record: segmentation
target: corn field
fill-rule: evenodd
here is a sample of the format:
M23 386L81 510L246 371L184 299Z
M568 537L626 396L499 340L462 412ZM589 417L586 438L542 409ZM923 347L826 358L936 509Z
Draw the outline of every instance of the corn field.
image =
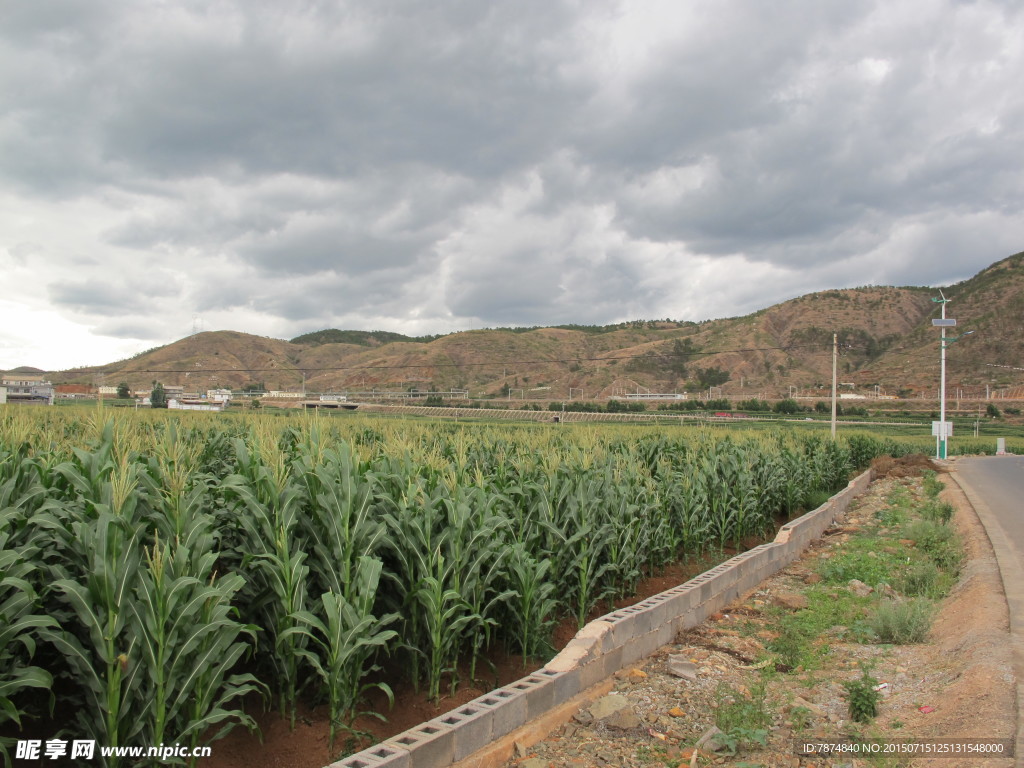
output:
M390 698L392 691L376 672L384 663L406 671L410 682L436 699L461 683L459 675L486 675L487 653L499 647L531 659L547 655L554 622L569 615L581 626L594 609L633 592L639 580L676 561L769 533L778 517L789 517L838 489L876 454L906 452L904 446L859 435L839 442L780 433L719 435L699 429L552 425L473 426L364 419L277 418L258 415L226 419L206 414L69 412L9 408L0 411L0 732L7 761L11 742L30 719L54 718L71 738L91 738L106 746L209 743L236 726L255 726L242 703L260 697L294 725L300 702L325 706L331 720L331 741L366 709L366 694L374 687Z

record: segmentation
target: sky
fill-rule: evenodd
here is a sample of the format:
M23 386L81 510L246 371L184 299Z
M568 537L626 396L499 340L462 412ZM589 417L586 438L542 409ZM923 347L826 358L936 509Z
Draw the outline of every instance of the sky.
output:
M52 370L112 362L203 330L235 330L282 339L325 328L385 330L417 335L487 327L611 323L634 319L699 320L738 316L812 291L866 285L949 285L1024 247L1024 5L1001 1L629 0L324 0L11 0L0 7L0 367L27 365Z

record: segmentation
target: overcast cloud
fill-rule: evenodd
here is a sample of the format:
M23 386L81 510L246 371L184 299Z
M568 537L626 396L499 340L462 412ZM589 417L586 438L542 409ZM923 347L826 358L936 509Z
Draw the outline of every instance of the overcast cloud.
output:
M948 284L1024 248L1024 9L1018 2L922 0L900 2L517 0L376 0L362 3L306 0L35 0L0 5L0 368L26 364L50 369L102 363L180 338L197 325L284 338L327 327L434 333L489 326L616 322L636 318L702 319L740 315L809 291L868 284Z

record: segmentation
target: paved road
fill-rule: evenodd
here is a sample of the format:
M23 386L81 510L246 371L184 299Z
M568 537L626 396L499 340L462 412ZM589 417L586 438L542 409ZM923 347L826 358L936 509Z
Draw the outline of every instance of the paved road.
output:
M1019 765L1024 763L1024 457L1017 456L960 458L955 463L955 477L977 513L987 532L994 549L1009 607L1014 668L1017 681L1018 719L1016 752Z

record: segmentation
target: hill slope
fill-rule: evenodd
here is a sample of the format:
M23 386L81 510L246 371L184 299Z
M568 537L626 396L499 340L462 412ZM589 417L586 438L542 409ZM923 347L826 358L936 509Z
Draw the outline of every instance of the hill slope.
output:
M723 395L734 397L824 396L831 384L832 333L839 335L839 379L847 387L898 393L934 393L938 380L939 334L930 321L939 314L938 289L880 286L827 291L806 295L745 316L699 323L641 321L602 327L565 326L552 328L478 330L418 339L384 332L326 330L283 341L230 331L200 333L119 363L52 375L56 382L117 384L121 379L138 388L157 380L195 390L262 383L266 388L317 391L388 389L469 389L475 395L521 398L601 397L642 388L663 393L720 384ZM974 335L948 347L947 385L953 387L1007 386L1024 382L1024 344L1024 252L995 263L971 279L942 290L950 301L946 313L960 322L955 334L973 329Z

